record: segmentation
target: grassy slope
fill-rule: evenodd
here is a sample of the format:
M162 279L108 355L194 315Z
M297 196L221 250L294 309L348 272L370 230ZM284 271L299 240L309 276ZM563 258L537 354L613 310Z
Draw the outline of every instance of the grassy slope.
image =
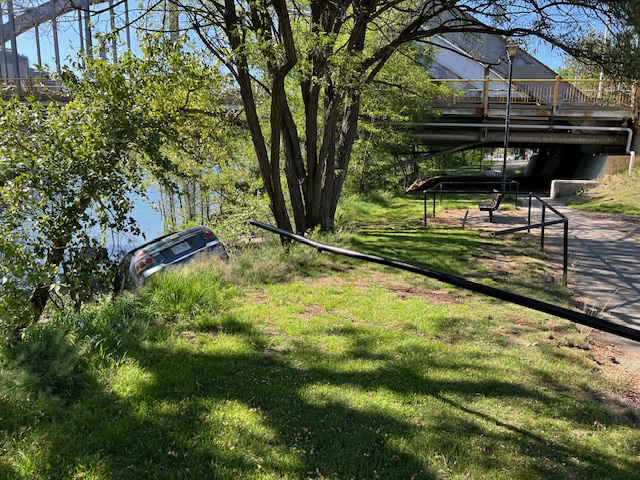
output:
M568 198L567 203L576 208L596 212L605 212L632 215L640 215L640 204L637 199L640 198L640 169L636 169L629 173L626 172L618 175L607 177L596 187L583 192L581 195Z
M570 323L381 267L364 265L295 247L287 258L269 247L232 260L229 265L166 276L143 291L53 322L32 332L19 348L3 350L0 374L0 478L93 478L97 479L176 478L639 478L637 414L619 400L627 391L624 374L601 369L582 336ZM495 252L528 250L526 243L482 238L469 231L418 228L421 203L384 199L375 205L352 201L344 206L365 216L370 227L358 233L335 237L329 242L410 260L489 282L508 274L519 291L530 282L543 298L563 296L562 290L530 278L517 279L514 274L485 265L487 247Z

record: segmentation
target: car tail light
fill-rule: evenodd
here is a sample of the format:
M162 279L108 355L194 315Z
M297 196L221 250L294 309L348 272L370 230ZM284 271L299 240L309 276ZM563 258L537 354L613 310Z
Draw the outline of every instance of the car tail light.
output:
M134 264L137 275L145 268L150 265L151 265L155 262L154 258L144 251L141 251L136 254L134 261Z
M205 239L209 239L216 238L214 234L210 229L203 227L203 234Z

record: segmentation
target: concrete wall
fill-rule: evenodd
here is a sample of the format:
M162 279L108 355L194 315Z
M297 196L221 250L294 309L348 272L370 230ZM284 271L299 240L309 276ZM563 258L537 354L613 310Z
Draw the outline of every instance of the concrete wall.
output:
M611 175L627 171L629 167L630 157L629 153L624 155L601 155L583 158L574 176L575 179L589 180L602 178L608 175ZM636 159L633 167L637 167L640 159Z
M554 180L551 182L550 197L552 199L560 197L573 195L581 190L587 190L596 186L599 182L592 180Z
M556 172L559 170L560 166L563 161L562 157L558 155L551 155L548 160L539 178L545 182L550 182L556 176Z

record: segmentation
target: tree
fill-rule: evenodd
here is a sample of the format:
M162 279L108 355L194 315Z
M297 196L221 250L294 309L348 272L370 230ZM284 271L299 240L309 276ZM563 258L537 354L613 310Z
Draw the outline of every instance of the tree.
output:
M96 258L108 230L137 231L137 226L129 214L132 209L132 196L143 193L146 176L152 173L159 182L167 182L180 170L168 153L188 144L184 139L193 133L184 126L191 115L223 118L226 114L214 97L217 75L198 58L159 38L149 38L143 45L143 58L126 55L115 65L96 59L88 62L88 70L80 75L69 69L60 78L72 99L66 104L51 102L46 106L33 99L25 104L16 99L3 103L0 114L0 291L0 322L19 331L40 317L52 293L60 284L61 273L74 301L81 302L80 291L88 287L81 278L82 272L96 274L96 269L83 266ZM207 111L200 110L202 94L206 96Z
M612 18L612 28L632 20L628 15L636 8L637 0L626 1L564 0L553 2L531 0L421 1L377 0L303 0L299 1L271 0L206 1L193 3L173 0L188 17L190 26L206 47L225 64L237 81L260 170L277 226L291 231L290 211L295 223L295 230L300 233L317 226L326 230L333 229L336 208L349 167L361 108L363 86L371 84L403 45L445 33L473 34L488 33L518 38L534 35L576 56L589 55L578 42L591 23L603 22L606 14ZM295 120L292 105L296 100L287 92L286 83L295 80L304 109L304 122L300 125ZM260 118L258 104L266 95L270 103L268 118ZM289 195L290 213L285 199L286 189ZM286 181L286 188L281 181L282 170Z
M407 124L424 122L439 114L432 106L433 99L456 95L448 87L432 82L425 72L425 65L429 60L433 49L421 43L410 43L399 48L372 82L363 87L358 129L353 149L350 171L345 183L345 191L365 194L374 189L389 187L393 188L397 187L397 179L393 165L413 152L415 143L413 137L413 130Z

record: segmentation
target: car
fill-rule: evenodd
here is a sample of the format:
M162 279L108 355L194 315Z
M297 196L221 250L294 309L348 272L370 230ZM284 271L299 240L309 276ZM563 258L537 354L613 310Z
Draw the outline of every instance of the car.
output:
M192 260L199 254L213 255L225 260L229 258L224 246L210 228L201 225L186 230L161 236L126 253L120 262L116 274L114 285L114 291L118 293L125 289L132 289L143 285L149 277L171 266L187 263Z

